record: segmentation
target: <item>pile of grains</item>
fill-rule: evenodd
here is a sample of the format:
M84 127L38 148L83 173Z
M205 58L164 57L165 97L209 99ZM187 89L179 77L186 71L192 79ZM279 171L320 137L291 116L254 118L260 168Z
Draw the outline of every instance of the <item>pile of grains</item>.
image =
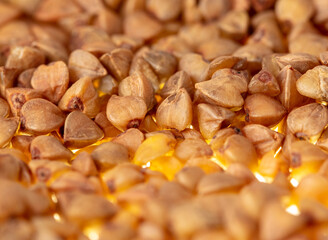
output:
M0 240L244 240L328 240L328 0L1 0L0 6Z

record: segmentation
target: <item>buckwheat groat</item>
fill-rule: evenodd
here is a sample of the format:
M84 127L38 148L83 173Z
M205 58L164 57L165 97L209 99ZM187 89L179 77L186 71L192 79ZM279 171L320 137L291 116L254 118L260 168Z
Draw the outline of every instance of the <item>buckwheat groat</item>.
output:
M248 87L248 91L250 94L261 93L271 96L276 96L280 93L280 89L279 84L277 80L269 71L261 70L260 72L253 76L253 77L250 81Z
M297 90L303 95L312 98L320 100L326 100L327 98L327 92L326 79L325 81L328 71L328 67L326 66L322 66L322 65L314 68L308 71L300 77L299 78L296 83Z
M218 153L222 155L223 159L225 159L227 165L229 165L233 163L241 163L252 168L253 168L256 163L257 156L255 148L250 140L249 141L246 137L239 135L232 135L228 137L227 137L222 147L218 149L213 149L214 151L218 151Z
M36 98L28 101L22 106L20 114L21 124L21 128L32 132L39 133L48 133L54 130L56 130L64 124L65 118L64 114L57 106L50 102L46 100L40 98Z
M148 14L146 12L140 11L136 11L127 15L123 24L124 31L129 37L138 38L145 40L149 40L157 35L162 31L162 27L161 23L154 18L153 18Z
M161 95L164 99L165 98L174 93L178 90L182 88L186 89L186 90L190 96L193 96L194 91L194 87L190 77L185 71L178 71L168 79L165 83L165 84L161 90Z
M159 125L164 128L173 128L182 131L191 124L192 120L192 105L190 97L186 90L183 88L175 93L167 97L159 106L156 113L156 118Z
M109 142L99 145L91 154L92 159L94 160L96 165L99 170L103 171L113 167L119 164L130 161L129 160L129 156L128 149L122 145L118 143L110 142Z
M202 56L198 54L188 53L189 54L184 54L181 58L179 62L179 69L188 73L194 83L203 81L203 72L208 68L208 64L202 57Z
M83 147L91 144L103 138L103 131L97 126L95 122L94 122L83 113L79 111L74 111L68 115L65 121L63 139L66 145L77 148Z
M106 76L100 79L99 88L100 91L106 94L110 95L117 94L118 92L118 83L112 76L108 75L106 75Z
M129 128L138 128L141 122L145 116L147 111L147 107L143 99L139 97L129 96L120 97L115 95L113 95L109 100L107 105L106 112L108 120L117 128L120 130L125 130Z
M297 82L301 75L298 71L289 65L288 65L281 69L281 70L277 77L281 87L281 92L278 97L283 106L287 109L286 110L290 111L295 107L299 106L306 100L305 95L306 94L300 94L300 92L297 88Z
M40 159L59 160L69 160L71 159L73 155L68 149L64 147L60 141L54 137L50 136L39 136L35 138L31 142L30 146L31 158L34 159Z
M210 80L195 84L196 91L195 94L198 99L205 102L223 107L229 108L240 107L244 104L244 100L241 94L247 91L247 81L242 80L238 77L217 77Z
M94 162L90 154L84 151L82 151L82 152L78 154L74 160L72 162L72 169L73 169L87 176L93 176L98 174L98 171Z
M20 112L23 105L29 100L42 97L42 93L38 91L31 88L8 88L6 91L6 98L10 106L12 112L14 116L20 116Z
M328 111L326 107L319 104L313 103L295 109L288 115L287 120L287 126L290 131L298 137L303 138L301 137L308 138L317 134L320 133L327 124L328 120Z
M67 89L69 81L69 76L68 69L65 63L61 61L58 61L48 66L42 65L37 68L34 72L31 81L31 85L34 89L38 90L48 99L52 102L57 103L61 98L64 94Z
M76 51L72 52L69 58L68 65L69 70L70 74L70 79L73 83L79 79L87 76L92 78L96 78L105 76L107 73L106 69L103 67L98 59L87 51L79 50L74 50Z
M154 103L154 91L151 82L140 72L135 72L128 77L122 80L119 85L118 92L119 96L134 96L143 98L147 106L147 109L151 109L153 107Z
M118 48L113 50L110 54L107 53L103 55L100 59L101 62L110 72L117 80L122 80L129 75L129 70L130 66L133 56L133 54L131 50L123 48Z
M93 86L92 79L88 77L80 79L73 84L64 94L60 100L58 104L59 108L64 111L73 111L77 110L81 111L90 117L95 117L98 112L99 112L100 106L99 98L96 90Z
M217 106L214 105L201 103L197 105L197 112L199 127L200 131L205 138L209 139L213 138L213 137L217 131L221 128L222 124L229 124L235 116L234 112L228 109Z
M124 146L128 149L130 156L133 156L144 139L145 138L143 133L139 130L135 128L131 128L125 131L125 132L118 135L112 140L113 142L118 143Z
M246 125L242 130L243 134L253 143L259 155L262 156L266 153L272 150L275 151L282 145L282 142L284 138L284 134L278 133L262 125L258 124L249 124L251 125Z
M260 94L253 94L255 95L250 95L246 98L244 107L246 114L245 120L250 123L254 123L261 124L267 126L273 125L279 122L283 118L286 113L285 108L276 100L266 95Z
M288 54L280 56L277 56L277 62L281 68L283 68L288 65L292 65L290 66L295 69L301 73L304 74L306 71L315 67L320 64L319 63L318 58L310 54L300 53L297 53L293 54Z
M45 59L43 53L39 50L35 48L29 47L21 47L17 46L17 47L12 48L9 56L6 62L5 68L15 68L20 72L21 72L30 68L36 67L39 65L44 63Z

